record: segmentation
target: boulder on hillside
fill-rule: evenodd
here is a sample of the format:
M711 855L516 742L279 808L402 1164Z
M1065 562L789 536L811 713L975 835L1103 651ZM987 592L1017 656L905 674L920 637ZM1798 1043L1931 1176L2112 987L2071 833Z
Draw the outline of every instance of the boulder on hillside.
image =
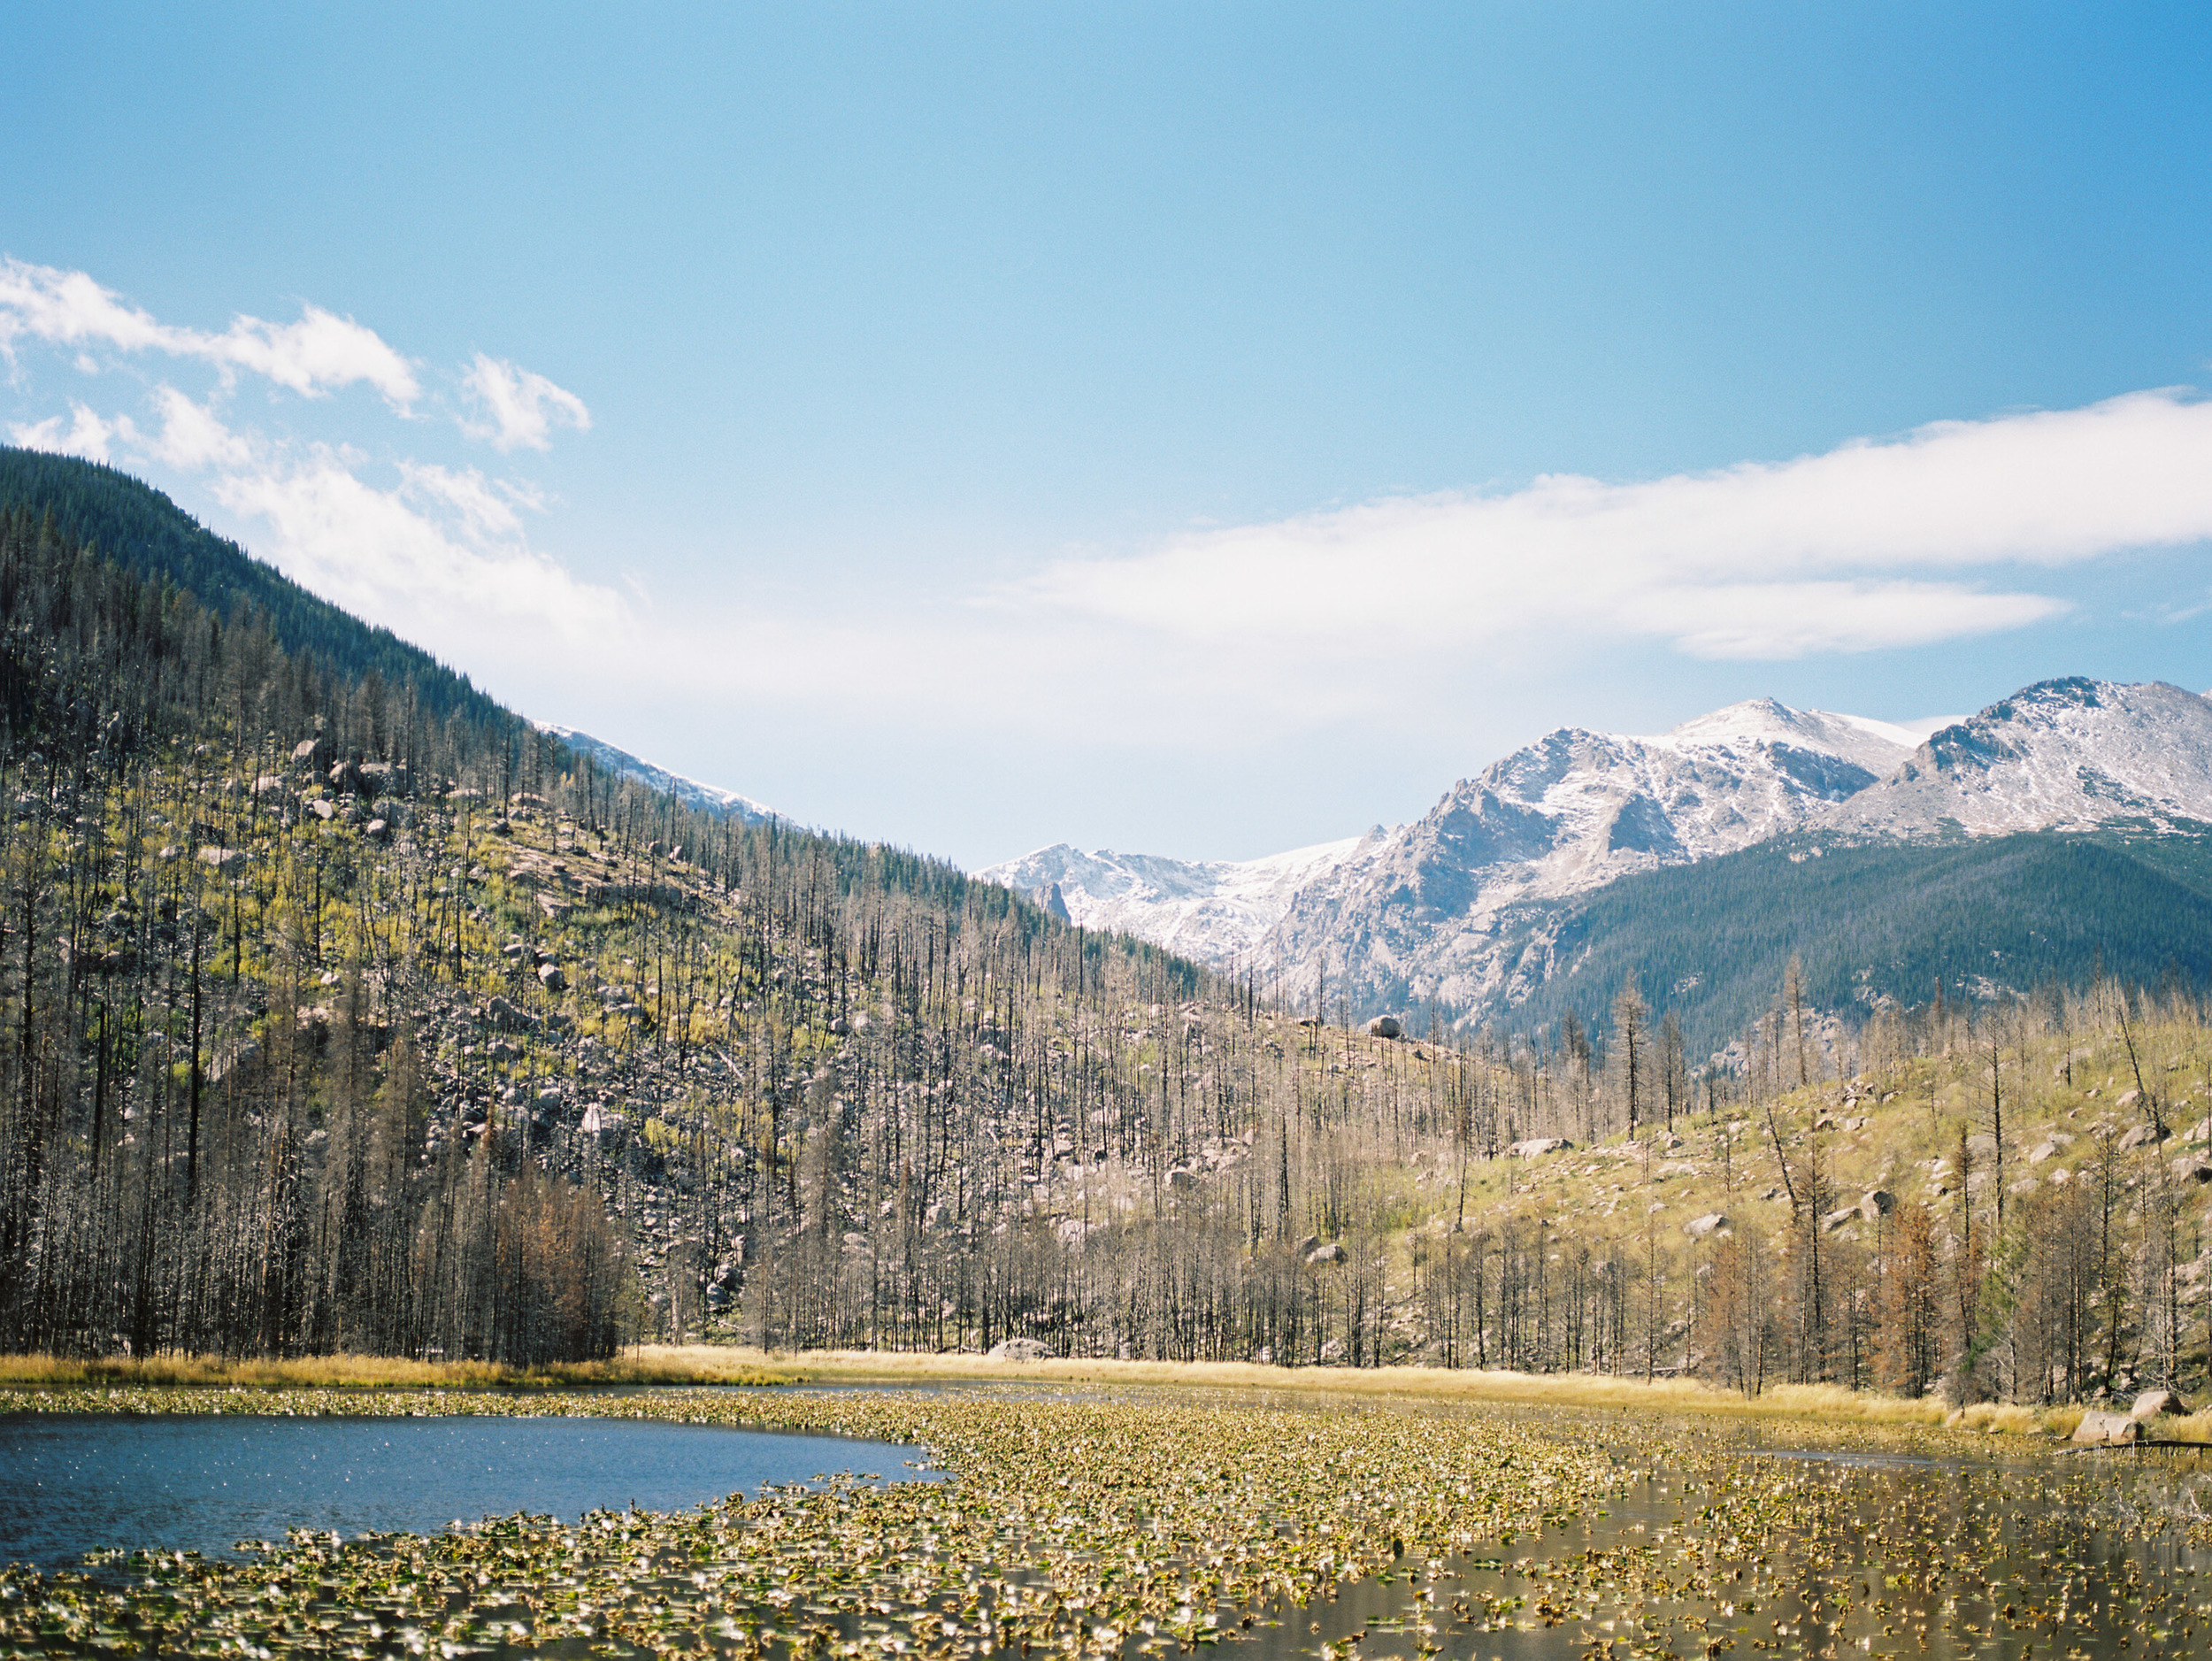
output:
M1049 1346L1033 1338L1017 1336L1004 1339L996 1343L987 1352L986 1359L994 1361L1033 1362L1049 1358L1051 1352Z
M365 792L404 796L411 792L411 775L405 763L362 762L357 769Z
M1875 1221L1894 1210L1897 1202L1894 1195L1888 1191L1878 1188L1867 1192L1858 1203L1857 1210L1860 1216L1867 1221Z
M2142 1124L2131 1128L2119 1141L2118 1147L2121 1151L2131 1151L2161 1140L2171 1132L2162 1132L2162 1127L2148 1124Z
M1527 1139L1513 1143L1508 1151L1523 1160L1529 1160L1556 1152L1572 1150L1575 1144L1568 1139L1556 1137Z
M1856 1204L1838 1209L1823 1216L1820 1220L1823 1233L1834 1233L1854 1222L1861 1220L1861 1211Z
M537 978L543 988L549 992L557 993L565 990L566 986L565 973L557 964L549 963L540 965L536 972Z
M291 753L292 765L304 771L320 773L326 769L331 760L331 747L328 739L319 736L302 741L295 746Z
M2201 1184L2212 1182L2212 1164L2208 1164L2204 1156L2199 1153L2188 1153L2171 1161L2170 1168L2175 1177L2179 1180Z
M1337 1242L1317 1246L1306 1255L1306 1263L1312 1265L1333 1264L1345 1262L1348 1255L1343 1246Z
M1396 1039L1402 1037L1403 1029L1402 1024L1396 1017L1386 1015L1375 1018L1367 1023L1365 1030L1370 1036L1386 1039Z
M485 1020L487 1024L500 1031L527 1031L534 1024L526 1013L503 996L494 996L486 1006Z
M2131 1409L2130 1417L2139 1422L2170 1415L2185 1415L2189 1410L2183 1399L2170 1388L2156 1388L2139 1393Z
M2124 1445L2142 1440L2143 1423L2131 1416L2090 1409L2085 1412L2070 1439L2072 1442L2087 1445Z
M1712 1212L1692 1219L1684 1225L1684 1232L1690 1239L1701 1240L1716 1236L1728 1232L1730 1228L1729 1219L1723 1213Z

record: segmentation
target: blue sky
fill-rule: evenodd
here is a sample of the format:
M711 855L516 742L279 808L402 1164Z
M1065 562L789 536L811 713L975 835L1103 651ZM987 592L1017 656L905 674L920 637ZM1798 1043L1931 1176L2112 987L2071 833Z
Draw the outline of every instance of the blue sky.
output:
M1255 855L1417 815L1453 781L1555 724L1645 731L1754 695L1901 720L1973 709L2034 678L2074 673L2212 685L2212 19L2186 7L963 6L598 9L27 6L11 10L12 118L0 131L0 426L24 441L104 454L324 593L421 640L517 705L813 820L981 864L1051 841L1217 857Z

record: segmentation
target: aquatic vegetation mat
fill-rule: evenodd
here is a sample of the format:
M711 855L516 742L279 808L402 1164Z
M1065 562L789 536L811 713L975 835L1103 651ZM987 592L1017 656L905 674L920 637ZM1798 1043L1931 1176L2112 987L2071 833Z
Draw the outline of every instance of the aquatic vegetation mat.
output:
M177 1654L216 1657L517 1655L927 1658L1144 1656L1228 1643L1247 1657L1813 1655L2177 1656L2212 1652L2203 1472L2195 1454L2062 1458L1937 1432L1731 1425L1602 1412L1419 1411L1370 1402L1285 1409L1186 1398L1052 1400L980 1391L964 1396L684 1392L506 1400L472 1394L147 1390L0 1392L0 1411L576 1413L794 1429L924 1445L953 1480L879 1487L856 1479L764 1489L683 1512L596 1511L572 1524L519 1515L436 1535L295 1536L234 1562L184 1553L137 1554L64 1573L0 1571L0 1656Z

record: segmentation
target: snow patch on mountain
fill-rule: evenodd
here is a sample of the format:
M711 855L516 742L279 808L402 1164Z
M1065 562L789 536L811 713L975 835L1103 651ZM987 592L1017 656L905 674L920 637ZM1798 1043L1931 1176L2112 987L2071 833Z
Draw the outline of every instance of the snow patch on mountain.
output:
M1385 835L1380 827L1363 836L1327 842L1245 861L1191 861L1164 856L1079 850L1068 843L1056 844L976 873L979 878L1020 890L1048 905L1056 894L1068 919L1088 929L1125 933L1154 942L1182 955L1221 965L1248 959L1260 941L1284 914L1294 893Z
M557 738L575 752L589 757L597 765L617 775L634 780L658 793L671 794L695 809L756 825L781 816L758 802L729 790L677 774L588 734L549 723L535 722L536 730Z
M1609 735L1563 727L1459 783L1431 811L1301 890L1259 950L1293 997L1322 991L1331 980L1365 1003L1434 999L1458 1009L1514 1000L1517 979L1549 973L1545 942L1557 932L1530 908L1586 893L1633 872L1709 857L1816 823L1911 754L1910 730L1759 699L1709 713L1656 736Z
M1562 968L1557 944L1581 897L1632 873L1708 859L1785 834L1929 841L2045 829L2082 830L2117 821L2183 830L2212 824L2212 697L2165 685L2060 680L2033 685L1966 719L1900 724L1755 700L1694 718L1663 734L1635 737L1562 727L1457 784L1421 819L1396 829L1262 859L1228 864L1051 847L980 874L1035 894L1057 894L1074 921L1139 935L1215 963L1251 963L1285 996L1340 997L1368 1013L1433 1000L1448 1011L1480 1014L1511 1008Z
M1932 735L1894 772L1831 817L1837 831L1919 840L1948 835L1992 835L2040 829L2083 830L2117 820L2132 820L2167 828L2212 822L2212 705L2205 696L2162 682L2128 684L2069 677L2038 683Z

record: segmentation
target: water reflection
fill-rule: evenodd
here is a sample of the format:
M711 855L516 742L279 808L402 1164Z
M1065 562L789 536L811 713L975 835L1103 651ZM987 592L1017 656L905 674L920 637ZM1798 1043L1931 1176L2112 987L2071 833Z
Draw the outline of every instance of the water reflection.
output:
M803 1482L841 1471L893 1480L918 1477L919 1450L885 1443L707 1426L562 1417L373 1418L131 1417L26 1414L0 1417L0 1561L74 1566L87 1551L119 1548L196 1549L211 1556L249 1538L279 1541L294 1526L353 1535L367 1531L434 1532L449 1523L527 1511L571 1519L592 1509L679 1510L768 1484Z

